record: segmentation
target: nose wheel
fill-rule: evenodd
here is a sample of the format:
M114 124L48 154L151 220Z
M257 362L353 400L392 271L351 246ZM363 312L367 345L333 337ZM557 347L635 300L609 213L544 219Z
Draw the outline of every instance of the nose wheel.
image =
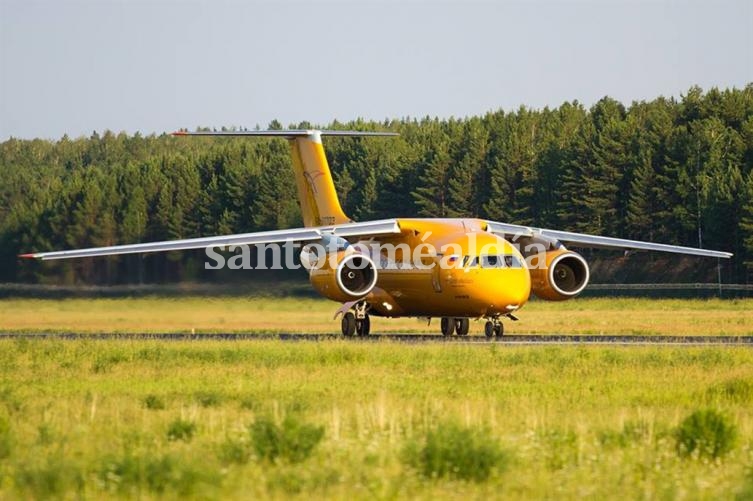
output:
M493 318L495 319L489 320L485 323L485 327L484 331L487 338L498 337L502 337L504 333L504 326L498 318Z

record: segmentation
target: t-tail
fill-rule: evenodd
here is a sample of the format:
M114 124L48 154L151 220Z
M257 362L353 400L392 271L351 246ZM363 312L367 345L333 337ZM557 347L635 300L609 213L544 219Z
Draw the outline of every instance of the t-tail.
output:
M223 136L247 136L280 137L286 138L290 142L294 173L303 220L305 227L329 226L352 222L344 213L339 201L332 176L321 140L322 136L394 136L398 134L386 132L370 132L327 130L269 130L265 131L175 132L174 135Z

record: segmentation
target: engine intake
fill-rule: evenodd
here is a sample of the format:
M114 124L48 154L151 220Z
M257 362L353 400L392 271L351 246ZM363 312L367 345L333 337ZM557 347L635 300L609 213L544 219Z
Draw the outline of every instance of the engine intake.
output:
M577 253L563 249L559 249L545 253L543 263L539 263L531 269L532 289L536 296L546 300L559 301L573 298L584 290L588 283L590 277L590 273L588 265L584 258Z
M370 293L375 287L378 275L375 263L368 255L348 250L344 250L315 259L302 255L302 262L305 258L310 265L310 280L313 286L319 293L328 298L336 301L345 302L364 297Z
M368 256L359 254L351 254L343 257L337 267L336 273L337 283L340 289L345 293L353 297L361 297L369 293L375 287L377 276L376 267L373 261Z

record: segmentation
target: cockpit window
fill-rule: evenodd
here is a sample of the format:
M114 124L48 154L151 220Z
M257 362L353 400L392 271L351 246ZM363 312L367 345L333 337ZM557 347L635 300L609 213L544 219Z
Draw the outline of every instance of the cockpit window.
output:
M504 258L505 263L505 267L512 268L521 268L523 267L521 262L517 256L511 255L505 255Z
M499 267L499 263L500 261L496 255L485 255L481 257L481 264L482 268L495 268Z
M484 255L479 257L472 257L466 256L463 261L464 267L469 260L471 261L468 267L473 267L478 266L480 260L481 267L485 269L506 268L522 268L523 266L519 258L513 255Z

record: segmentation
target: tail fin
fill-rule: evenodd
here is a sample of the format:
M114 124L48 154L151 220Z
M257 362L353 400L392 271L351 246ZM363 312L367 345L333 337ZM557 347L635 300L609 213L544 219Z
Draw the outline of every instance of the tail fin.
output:
M378 132L297 130L273 130L269 131L188 132L176 131L174 135L238 136L286 137L290 143L297 189L305 227L337 225L350 222L349 218L344 214L339 201L321 140L321 136L395 136L395 133Z

